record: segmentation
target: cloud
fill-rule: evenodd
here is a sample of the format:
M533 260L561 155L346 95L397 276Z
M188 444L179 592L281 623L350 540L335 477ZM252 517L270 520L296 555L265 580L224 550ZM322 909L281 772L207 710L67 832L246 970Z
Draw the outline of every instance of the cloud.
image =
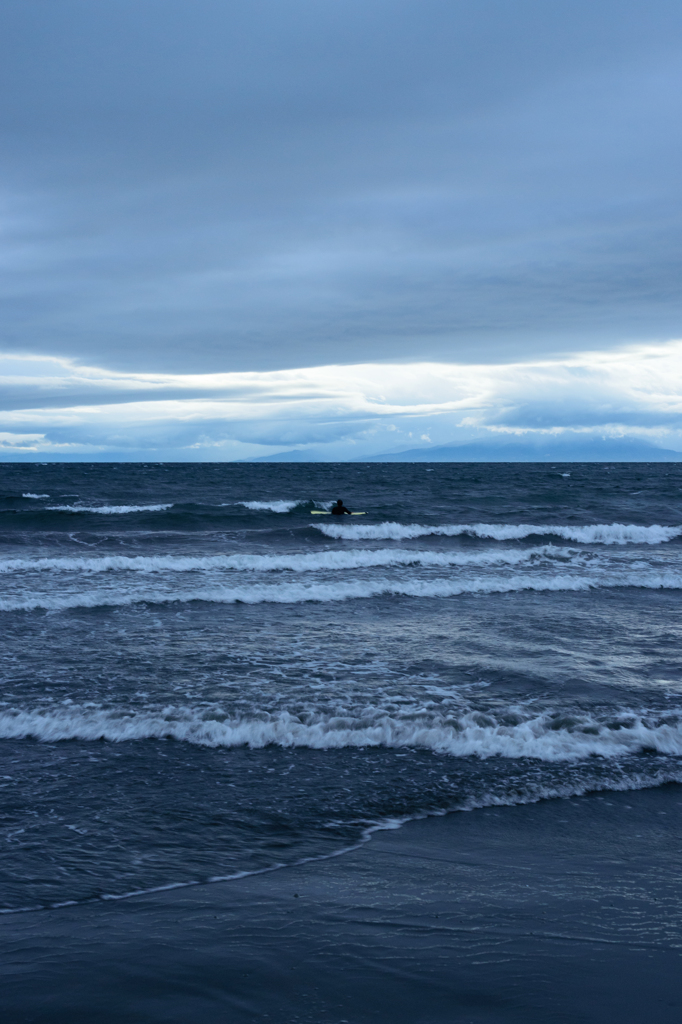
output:
M445 443L498 433L532 435L580 430L589 433L647 437L671 447L682 447L682 340L653 346L630 346L560 359L494 364L415 363L312 367L278 371L195 375L127 373L80 366L65 359L0 357L0 391L14 397L0 417L2 458L23 450L57 457L63 453L106 458L231 459L253 457L290 447L315 445L318 453L341 459L411 444L410 439Z
M119 0L112 5L73 0L50 4L29 0L4 5L0 38L3 141L0 158L1 457L239 459L298 445L337 459L421 444L469 440L494 433L629 432L682 448L679 387L682 336L680 158L682 6L672 0L576 0L567 6L534 0L232 0Z
M4 351L58 356L123 372L198 374L373 362L512 363L680 335L682 328L679 276L682 7L670 0L557 4L537 0L289 0L193 0L119 0L113 5L67 0L48 5L31 0L4 5L0 75L5 76L0 208Z

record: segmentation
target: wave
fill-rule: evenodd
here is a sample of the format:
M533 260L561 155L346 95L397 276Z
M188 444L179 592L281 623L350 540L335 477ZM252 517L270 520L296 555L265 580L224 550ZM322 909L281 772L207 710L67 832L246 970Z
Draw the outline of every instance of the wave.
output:
M311 602L321 603L382 597L447 598L468 594L497 594L527 591L543 592L582 591L621 588L681 590L682 575L670 572L648 575L632 573L614 574L610 576L580 576L560 575L542 578L522 575L510 578L490 577L459 581L443 580L439 581L421 580L406 582L390 580L320 583L257 584L249 586L219 587L184 592L134 591L121 594L120 589L50 597L39 595L23 598L0 598L0 611L62 611L79 608L124 607L139 604L157 605L196 602L231 604L258 604L262 603L291 604Z
M629 792L660 787L670 783L682 783L682 771L669 765L653 767L650 762L646 771L620 772L609 778L591 776L585 779L568 779L562 783L547 784L537 783L524 789L516 787L504 795L489 793L456 800L448 808L423 810L397 817L378 817L371 824L366 821L352 823L360 826L360 832L352 844L339 847L331 852L319 853L298 858L292 861L280 861L262 868L236 870L230 873L168 882L163 884L113 893L105 892L57 902L43 901L33 905L0 908L0 915L7 915L36 912L103 901L117 901L174 890L238 880L246 877L272 873L289 868L332 859L357 850L370 841L376 832L399 829L408 822L434 816L439 817L452 812L463 812L492 807L528 805L547 800L574 798L597 792Z
M501 541L520 540L532 536L555 536L567 541L588 544L622 545L633 543L654 545L667 542L682 535L682 527L646 526L619 524L599 524L584 526L572 526L520 524L477 524L429 525L411 524L405 525L393 522L385 522L377 525L313 524L313 528L334 539L371 540L391 539L395 540L414 539L424 536L441 536L454 537L464 535Z
M151 512L164 511L173 507L172 503L168 504L140 505L99 506L61 505L45 507L47 511L66 511L74 513L91 513L111 515L114 514L124 514L142 512Z
M51 496L48 494L36 494L28 492L29 493L23 493L21 497L28 499L37 499L35 500L48 498Z
M503 550L472 553L385 549L338 550L301 554L271 555L255 555L245 554L202 556L139 556L61 557L26 559L0 559L0 574L27 571L85 572L91 574L113 571L126 571L142 573L167 572L182 572L213 569L305 572L319 570L342 570L381 566L418 565L437 567L491 565L517 565L544 559L569 561L577 552L568 549L549 545L523 550Z
M0 739L35 739L52 742L71 739L122 741L169 738L207 747L305 747L313 749L332 749L365 747L420 748L454 756L532 758L547 762L573 762L593 756L612 758L648 751L669 755L682 755L682 722L669 714L663 722L629 714L617 715L607 721L585 715L578 719L548 712L510 724L472 710L448 721L413 715L403 719L382 713L357 717L316 714L300 716L284 711L264 719L213 717L206 709L170 708L136 714L76 708L58 712L19 711L0 715Z
M286 500L275 500L271 501L241 501L234 503L243 506L251 510L264 511L271 511L277 513L286 513L291 511L299 505L308 504L308 501L294 500L296 501Z

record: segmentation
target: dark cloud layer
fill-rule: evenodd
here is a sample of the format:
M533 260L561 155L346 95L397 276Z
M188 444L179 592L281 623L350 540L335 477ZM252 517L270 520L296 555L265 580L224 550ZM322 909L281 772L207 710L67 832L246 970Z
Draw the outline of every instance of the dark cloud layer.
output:
M82 0L5 0L0 18L4 145L0 162L0 214L3 230L4 351L61 355L122 370L189 372L256 370L372 360L501 361L680 335L680 123L682 115L682 6L665 0L556 0L192 0L117 0L109 5Z

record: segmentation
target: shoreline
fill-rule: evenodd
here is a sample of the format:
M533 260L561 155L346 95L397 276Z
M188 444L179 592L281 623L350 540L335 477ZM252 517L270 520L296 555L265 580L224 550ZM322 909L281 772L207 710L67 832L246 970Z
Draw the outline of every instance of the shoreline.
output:
M0 908L0 918L10 915L47 912L73 906L83 906L129 900L175 890L233 882L253 876L286 870L347 855L363 848L375 835L400 829L407 825L427 819L480 811L487 812L506 807L530 806L556 800L575 799L586 796L601 800L613 793L626 793L660 788L669 784L682 786L682 780L677 772L674 777L660 778L657 782L649 779L639 784L626 783L620 788L615 788L612 782L600 789L592 781L584 788L565 787L565 792L551 790L541 795L518 800L512 803L492 798L487 802L478 802L442 810L432 810L401 818L390 819L367 826L359 840L351 845L338 848L330 852L304 857L294 861L277 863L263 868L239 870L227 875L165 883L157 886L120 893L106 893L81 899L66 900L49 904L21 907Z
M397 829L376 830L369 841L333 855L209 884L187 885L124 898L4 915L0 920L4 1021L44 1024L134 1024L267 1021L282 1024L362 1024L372 1022L506 1024L618 1020L619 1024L639 1024L650 1016L663 1024L676 1023L682 1010L682 899L678 877L682 832L682 784L669 783L657 788L603 793L412 819Z

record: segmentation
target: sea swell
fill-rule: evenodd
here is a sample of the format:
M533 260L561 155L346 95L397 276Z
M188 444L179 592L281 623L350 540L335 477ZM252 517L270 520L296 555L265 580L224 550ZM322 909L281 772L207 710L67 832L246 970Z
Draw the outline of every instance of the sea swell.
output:
M164 555L150 556L131 556L117 555L93 557L80 557L24 558L0 559L0 574L31 571L80 572L91 574L113 571L122 571L144 573L167 572L182 572L217 569L261 571L283 571L304 572L322 570L339 570L398 565L419 565L439 567L489 565L514 565L543 560L569 560L576 555L575 551L550 545L545 545L523 550L490 550L471 553L389 549L334 550L321 552L274 555L242 554L191 556Z
M96 506L64 505L46 506L45 511L61 511L73 513L91 513L105 515L119 515L144 512L154 512L165 511L173 507L172 503L166 504L136 505L106 505Z
M613 545L666 543L682 535L682 526L639 525L614 523L579 526L562 526L554 524L450 524L438 525L402 524L387 521L376 525L334 524L314 524L314 528L322 532L325 536L336 539L369 540L397 540L414 539L425 536L440 536L453 537L466 535L479 538L499 541L520 540L533 536L551 536L578 543Z
M269 511L281 514L290 512L299 505L308 504L308 502L303 500L273 500L271 501L241 501L234 503L255 511Z
M0 739L33 739L49 742L78 739L120 742L154 739L171 739L205 747L302 747L319 750L368 747L419 748L457 757L480 757L531 758L547 762L574 762L590 757L615 758L647 751L676 756L682 755L682 724L678 715L668 713L663 720L626 713L613 714L606 720L585 714L575 715L549 711L519 721L519 714L495 716L474 711L444 718L433 714L410 714L399 717L378 711L361 715L311 713L299 715L286 712L231 718L203 708L167 707L154 712L94 710L74 706L62 711L7 711L0 714Z
M224 604L295 604L309 602L334 602L385 597L430 598L447 598L469 594L501 594L528 591L542 592L583 591L623 588L682 590L682 574L668 572L647 574L627 573L597 576L558 575L545 578L523 575L508 578L486 577L463 581L435 580L396 581L390 580L320 583L257 584L251 586L215 587L184 592L134 591L122 594L119 588L51 597L44 595L0 599L0 612L36 610L59 611L79 608L122 607L138 604L159 605L174 603L202 602Z

